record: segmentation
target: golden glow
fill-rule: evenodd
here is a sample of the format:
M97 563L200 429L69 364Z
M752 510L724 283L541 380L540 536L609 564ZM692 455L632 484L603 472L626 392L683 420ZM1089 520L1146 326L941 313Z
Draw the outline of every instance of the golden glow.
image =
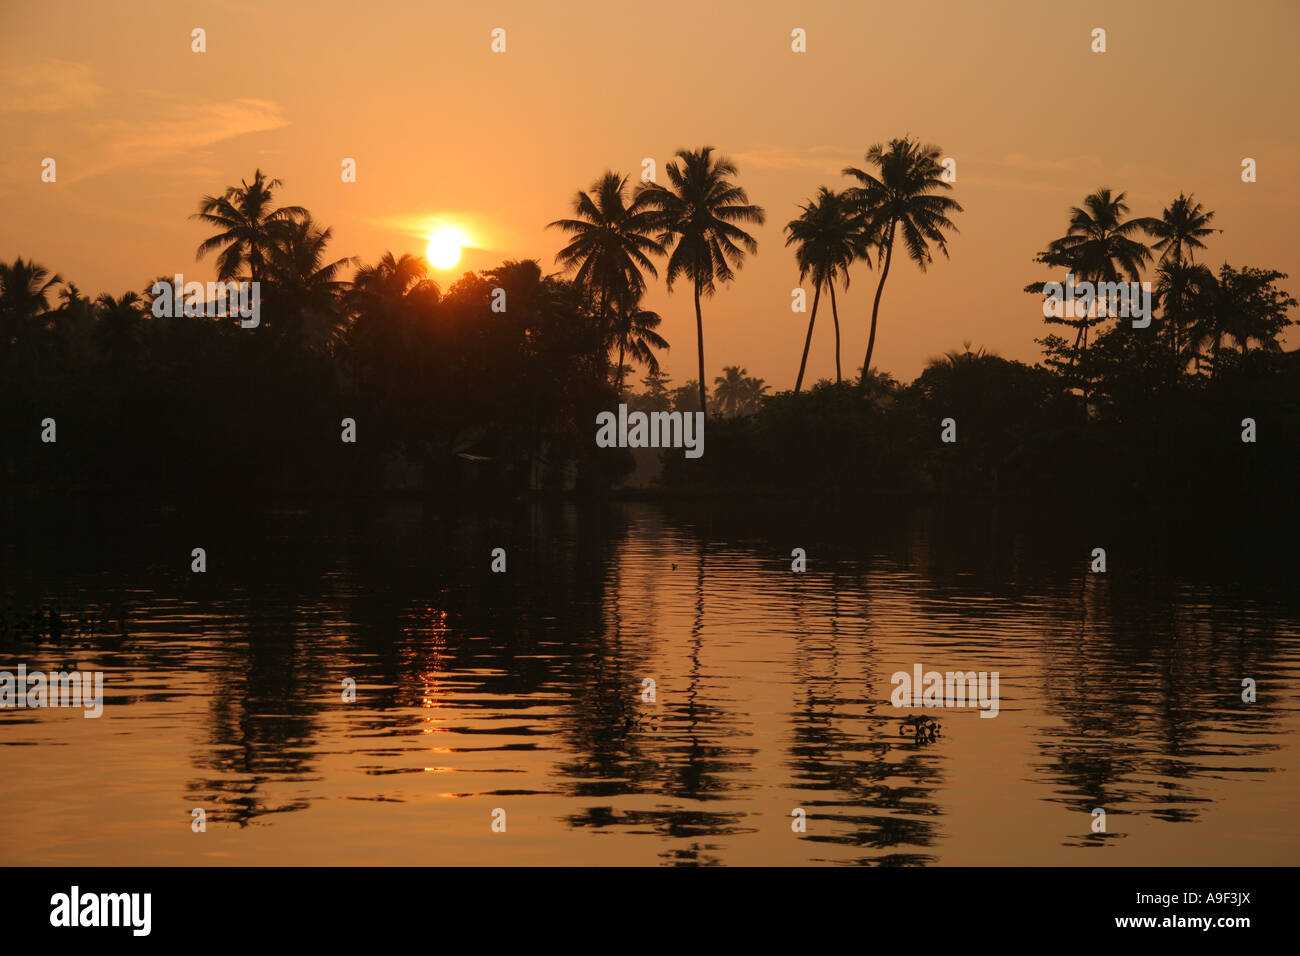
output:
M430 235L426 252L426 258L437 269L449 269L453 267L460 261L462 248L466 243L464 235L457 229L450 227L441 227Z

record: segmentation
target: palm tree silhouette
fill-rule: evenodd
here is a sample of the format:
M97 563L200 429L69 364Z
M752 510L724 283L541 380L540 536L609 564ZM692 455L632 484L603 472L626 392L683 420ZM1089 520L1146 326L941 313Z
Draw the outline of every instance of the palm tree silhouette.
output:
M1168 340L1171 352L1177 355L1182 349L1194 345L1184 338L1184 331L1203 324L1202 319L1215 294L1216 278L1206 266L1182 261L1172 255L1156 269L1156 279L1153 298L1161 311L1165 335ZM1199 369L1199 353L1194 356Z
M395 257L391 251L386 251L374 266L361 266L354 277L349 295L350 303L360 312L367 314L390 315L404 303L405 299L424 283L429 282L426 278L428 266L423 258L407 254Z
M900 229L909 256L923 272L932 260L929 242L933 242L944 256L948 255L944 230L958 231L948 214L963 211L955 200L935 192L952 188L942 177L943 169L938 161L941 152L938 147L903 138L871 146L866 155L867 163L877 168L875 174L852 166L842 171L862 184L849 190L849 198L855 208L862 240L876 246L884 261L875 297L866 356L862 369L870 369L876 334L879 307L884 285L889 272L896 235ZM865 374L859 385L860 392L865 393L867 384Z
M338 335L338 348L349 368L354 389L363 381L373 381L382 378L384 357L409 352L414 333L406 320L415 301L425 299L437 300L439 290L436 284L426 278L428 265L423 258L406 254L396 257L389 250L372 266L363 266L357 270L350 288L344 293L343 300L351 316L351 321Z
M657 375L660 368L654 348L668 349L669 344L657 331L663 319L658 313L642 308L640 303L629 294L625 294L618 302L614 322L614 337L619 347L616 384L617 391L622 394L624 374L628 367L624 365L625 355L645 365L649 373Z
M1161 309L1165 336L1173 353L1178 354L1182 344L1182 329L1198 322L1196 314L1209 301L1216 280L1208 269L1194 264L1195 250L1206 248L1201 238L1218 231L1208 225L1216 214L1180 192L1179 196L1163 210L1161 218L1151 220L1146 231L1157 240L1151 250L1161 252L1156 273L1155 298Z
M318 346L324 344L334 332L341 308L342 297L350 285L338 277L342 269L356 261L356 257L346 257L330 262L325 261L325 248L332 237L332 229L320 227L307 216L285 224L277 243L270 247L266 265L276 293L285 334L296 341L307 340L308 344Z
M730 282L743 263L745 252L757 253L757 241L735 223L762 225L766 217L762 208L750 203L746 191L729 180L739 171L728 157L713 157L713 147L707 145L698 150L677 150L676 159L665 167L671 188L649 183L640 194L657 213L655 221L661 229L660 243L671 247L666 274L667 288L671 291L675 280L685 275L693 283L697 330L700 405L706 413L705 371L701 295L713 296L716 282Z
M1170 261L1178 265L1194 262L1194 250L1206 248L1201 238L1218 231L1208 225L1215 215L1213 211L1205 210L1202 204L1180 193L1177 199L1163 210L1161 220L1152 220L1148 228L1148 233L1159 240L1152 245L1153 250L1162 252L1160 259L1161 264ZM1184 251L1188 255L1184 261Z
M56 285L64 281L61 276L52 273L45 267L19 257L11 264L0 262L0 347L7 351L11 344L26 334L36 319L49 311L48 295Z
M99 295L94 303L97 320L93 337L100 349L115 363L125 362L137 356L142 344L141 339L144 303L141 297L134 291L129 291L118 298L107 293Z
M715 403L721 416L730 417L744 400L747 392L744 380L747 370L737 366L728 366L723 369L724 375L715 378Z
M1150 258L1150 250L1145 244L1130 237L1137 232L1151 233L1161 227L1159 221L1149 218L1123 219L1129 209L1123 192L1113 196L1111 190L1104 187L1084 199L1083 207L1073 207L1067 234L1051 243L1035 260L1040 263L1069 270L1079 280L1113 283L1126 279L1137 282L1142 267ZM1076 360L1086 350L1088 330L1106 318L1099 309L1097 315L1064 319L1063 323L1077 328L1074 350Z
M572 202L576 218L556 220L547 225L573 236L555 258L567 270L576 270L575 281L591 295L600 322L606 349L620 338L622 314L611 317L611 311L630 297L635 302L645 291L644 272L657 277L657 271L649 255L664 255L664 247L653 238L654 214L645 201L645 193L638 190L629 203L625 191L628 178L608 170L587 192L579 191ZM620 341L620 351L627 346L627 341Z
M747 376L747 370L738 366L728 366L724 368L724 375L715 378L715 402L722 417L732 417L757 411L763 394L771 388L760 379Z
M815 198L802 207L802 215L788 223L785 229L788 235L786 245L796 244L796 259L800 268L800 283L811 273L815 288L814 301L794 394L799 393L805 372L822 285L829 286L835 329L836 384L841 383L840 334L835 296L835 283L841 276L847 290L849 282L848 266L858 257L864 258L870 267L867 248L863 247L845 195L821 186Z
M251 280L259 281L265 277L267 261L272 248L283 235L289 223L308 214L304 208L296 206L272 208L273 192L283 184L279 179L266 180L259 168L251 185L242 180L240 187L230 186L221 197L205 196L200 202L200 211L191 217L223 230L201 243L196 254L196 260L210 252L221 248L217 261L219 279L223 281L234 279L242 266L247 265Z
M94 325L94 303L82 295L75 283L67 282L65 286L59 293L60 304L55 311L54 325L57 344L61 355L68 356L72 341L82 338Z

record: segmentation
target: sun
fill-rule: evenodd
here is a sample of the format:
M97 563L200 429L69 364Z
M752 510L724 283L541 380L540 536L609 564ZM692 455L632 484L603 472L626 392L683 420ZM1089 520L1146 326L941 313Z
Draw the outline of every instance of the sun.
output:
M449 269L455 266L460 260L464 243L464 237L458 230L448 227L442 227L430 235L426 253L427 260L435 267L439 269Z

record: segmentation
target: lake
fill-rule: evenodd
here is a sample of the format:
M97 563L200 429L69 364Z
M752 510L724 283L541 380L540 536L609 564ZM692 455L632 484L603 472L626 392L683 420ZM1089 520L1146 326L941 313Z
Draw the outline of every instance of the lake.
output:
M0 861L4 864L1224 865L1300 863L1297 801L1300 628L1294 569L1186 561L1134 545L1143 535L1096 543L1089 525L1048 533L1038 521L977 510L947 513L895 503L851 517L785 503L517 503L496 510L416 499L255 507L234 499L222 507L9 502L0 552L0 669L103 671L104 716L86 720L78 709L0 709ZM922 670L998 672L1000 704L993 720L970 708L893 707L891 674ZM940 725L932 742L899 731L905 718L925 713ZM1089 572L1090 548L1108 544L1106 574ZM57 640L36 614L58 608ZM195 547L206 549L206 573L190 570ZM806 551L806 572L791 571L793 549ZM1256 681L1257 700L1242 701L1242 679ZM496 547L505 549L505 573L490 570ZM192 830L193 809L205 811L206 831Z

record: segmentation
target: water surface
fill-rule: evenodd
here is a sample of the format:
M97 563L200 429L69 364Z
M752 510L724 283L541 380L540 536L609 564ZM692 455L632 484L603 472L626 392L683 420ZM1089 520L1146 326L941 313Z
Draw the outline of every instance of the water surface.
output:
M997 516L961 521L898 508L878 519L806 521L747 505L683 513L653 503L520 505L500 514L412 501L254 510L91 508L58 518L10 507L0 565L0 596L10 628L0 642L0 669L80 667L105 672L105 716L92 721L71 710L0 710L0 864L1300 864L1297 823L1300 625L1289 572L1156 573L1112 551L1107 575L1088 575L1086 542L1004 528ZM892 672L925 669L1000 672L1000 715L942 711L940 737L927 745L899 735L901 712L889 704ZM58 641L23 624L36 609L57 606L64 626ZM208 573L190 573L190 548L207 548ZM493 547L507 548L507 573L489 572ZM790 550L805 548L809 570L792 574ZM1241 702L1242 678L1258 682L1259 700ZM207 832L191 832L193 807L206 809ZM1093 808L1105 809L1107 833L1092 833ZM342 701L343 679L356 680L356 703ZM793 809L806 811L806 833L791 830ZM495 809L505 810L506 832L492 832ZM655 702L641 699L646 678L655 681Z

